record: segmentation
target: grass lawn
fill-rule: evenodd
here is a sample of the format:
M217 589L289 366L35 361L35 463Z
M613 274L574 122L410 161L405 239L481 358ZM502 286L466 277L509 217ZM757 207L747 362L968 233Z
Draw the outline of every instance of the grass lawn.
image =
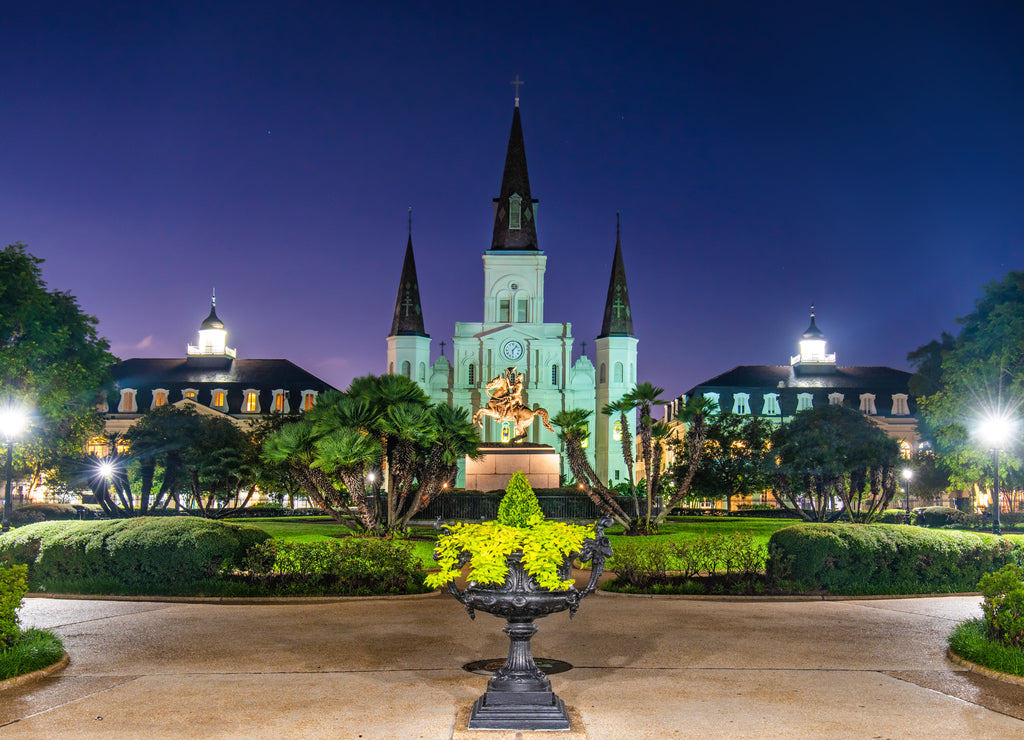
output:
M752 532L757 543L766 546L772 533L782 528L799 524L799 520L749 517L698 517L674 517L662 525L658 538L681 539L691 539L718 534L729 535L734 532ZM290 517L286 518L259 518L243 520L259 527L277 539L302 542L319 541L349 534L351 530L327 517ZM432 527L417 527L410 530L413 552L425 569L435 567L432 554L436 532ZM614 549L619 541L637 541L623 536L621 527L616 526L607 531Z

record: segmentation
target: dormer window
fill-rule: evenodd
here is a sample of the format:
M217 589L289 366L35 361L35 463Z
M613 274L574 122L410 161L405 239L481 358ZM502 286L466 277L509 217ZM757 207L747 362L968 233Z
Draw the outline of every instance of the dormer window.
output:
M196 401L198 397L198 390L193 388L187 388L182 390L182 399L187 400Z
M211 408L227 413L226 390L217 388L212 390L211 401Z
M154 389L152 398L151 409L155 409L167 404L168 393L167 389Z
M522 197L517 194L512 194L509 199L509 230L521 230Z
M259 396L259 391L255 389L247 389L243 391L243 413L260 413Z
M720 404L720 394L716 392L704 392L703 395L704 400L714 403L714 408L711 414L717 414L719 410Z
M909 415L908 398L908 394L892 394L892 415Z
M875 394L864 393L860 395L860 405L859 410L863 413L870 415L876 415Z
M809 410L813 408L813 394L809 393L798 393L797 396L798 402L796 411L800 411Z
M315 390L302 390L302 408L303 412L312 410L315 404L317 393Z
M122 389L120 401L117 409L118 413L137 413L136 396L136 389Z
M733 398L734 404L733 402L732 414L745 415L750 414L749 399L750 397L748 393L734 393Z
M762 415L767 416L781 416L781 411L779 403L779 394L775 393L764 394L763 400Z
M273 391L273 397L272 408L274 413L288 413L290 410L287 391L283 389L277 389Z
M836 392L828 394L828 401L830 405L835 405L842 406L844 402L844 394Z

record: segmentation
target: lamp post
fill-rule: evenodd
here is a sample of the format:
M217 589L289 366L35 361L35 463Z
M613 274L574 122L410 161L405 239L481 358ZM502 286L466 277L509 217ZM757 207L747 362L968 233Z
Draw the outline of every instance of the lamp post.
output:
M999 468L999 454L1003 445L1012 432L1012 422L1003 415L994 414L985 418L980 429L982 437L993 453L994 471L993 494L994 510L993 534L1001 535L1000 509Z
M20 409L13 406L6 406L0 413L0 431L4 436L6 444L6 484L1 532L6 532L10 530L10 520L12 509L13 453L14 438L21 432L25 423L25 413Z
M902 476L905 481L906 504L907 516L907 522L909 525L911 516L910 495L910 487L913 474L913 470L909 468L905 468L902 472Z

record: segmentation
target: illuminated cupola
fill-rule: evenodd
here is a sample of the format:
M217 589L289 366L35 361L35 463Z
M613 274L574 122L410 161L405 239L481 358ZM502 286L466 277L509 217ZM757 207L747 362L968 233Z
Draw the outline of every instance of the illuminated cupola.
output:
M204 357L228 359L236 358L236 350L226 346L226 337L227 333L224 323L218 318L215 308L215 293L211 299L211 309L207 318L201 323L198 334L198 346L188 344L187 349L188 357Z
M803 334L799 343L800 351L798 355L791 357L791 364L798 374L814 374L834 372L836 365L836 353L826 354L826 338L816 324L813 304L811 310L811 322L808 328Z

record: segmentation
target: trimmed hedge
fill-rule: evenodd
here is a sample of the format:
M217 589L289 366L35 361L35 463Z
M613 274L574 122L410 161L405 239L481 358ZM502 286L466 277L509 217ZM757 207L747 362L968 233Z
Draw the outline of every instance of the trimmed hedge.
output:
M183 584L212 578L222 570L243 563L247 549L270 538L269 534L254 526L188 517L160 518L141 517L127 520L48 522L21 527L0 537L0 558L29 566L28 580L31 588L46 588L48 582L84 580L104 581L129 586Z
M927 507L914 509L914 519L913 523L918 526L935 528L964 523L966 519L965 513L953 508L942 506L931 506Z
M41 503L39 504L29 504L15 509L11 514L11 524L16 527L46 521L69 520L76 520L81 518L80 512L75 506L65 504Z
M839 594L974 592L981 576L1000 569L1003 565L1024 560L1024 540L1017 537L1004 537L960 531L935 531L901 525L836 523L830 524L807 523L777 530L768 541L768 576L779 583L787 583L798 590L825 590Z

